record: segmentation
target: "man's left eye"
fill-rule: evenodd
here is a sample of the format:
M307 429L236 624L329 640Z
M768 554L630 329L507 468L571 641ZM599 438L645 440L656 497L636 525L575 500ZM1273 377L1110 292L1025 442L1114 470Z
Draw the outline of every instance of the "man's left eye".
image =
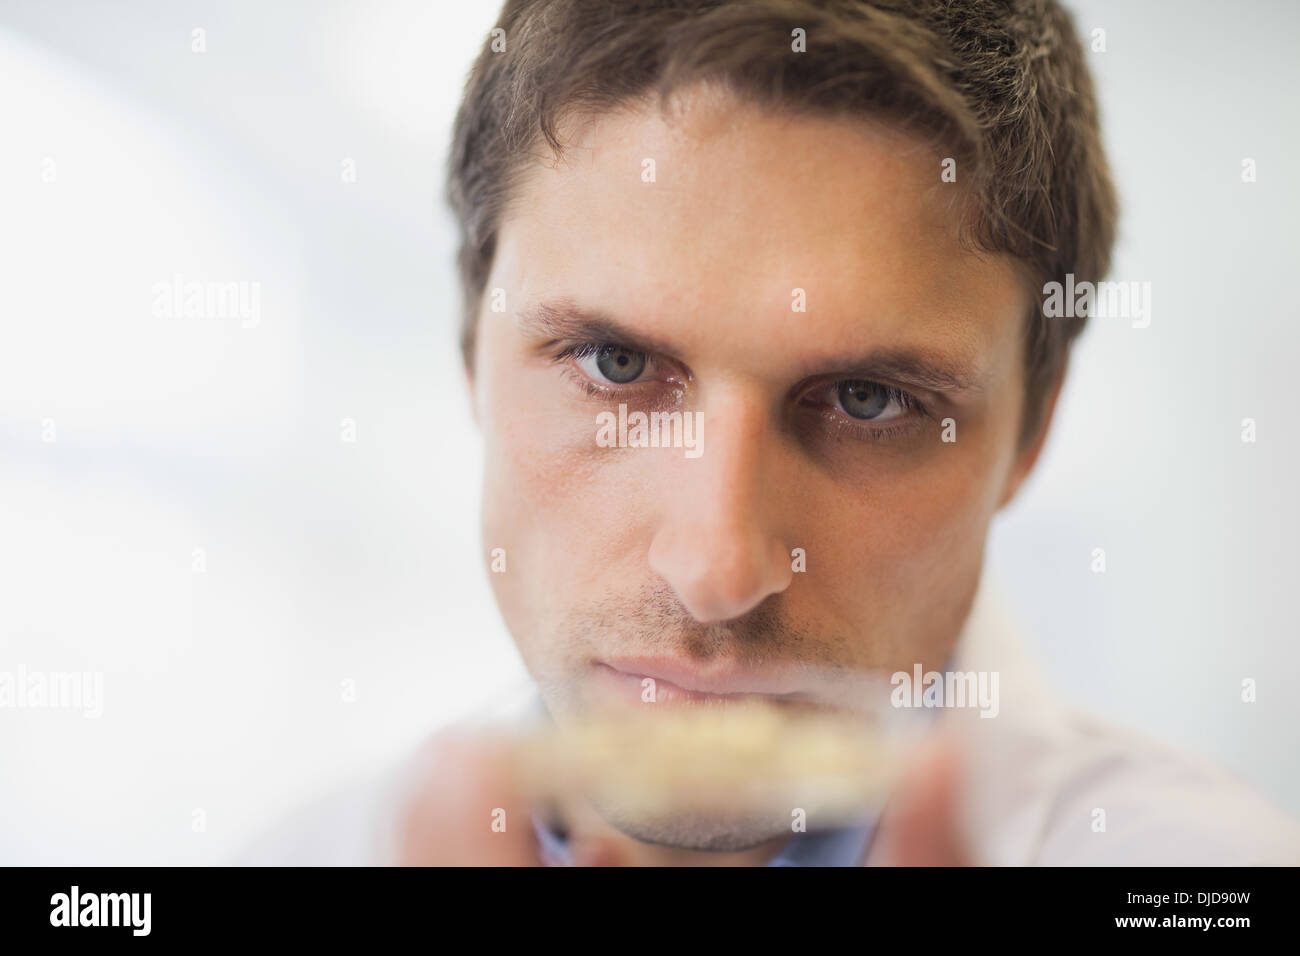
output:
M857 420L881 422L892 421L906 416L913 403L908 395L896 389L874 382L863 380L844 380L833 386L834 400L831 404Z
M594 347L574 356L575 363L586 374L598 382L608 384L623 385L633 383L640 377L647 365L647 357L644 353L616 345L604 345Z

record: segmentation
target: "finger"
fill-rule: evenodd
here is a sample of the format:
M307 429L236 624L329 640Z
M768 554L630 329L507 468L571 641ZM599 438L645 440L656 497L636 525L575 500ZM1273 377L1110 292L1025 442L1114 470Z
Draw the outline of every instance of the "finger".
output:
M576 838L572 848L572 856L575 866L596 867L609 867L626 866L629 862L613 841L599 838Z
M904 866L946 866L969 865L970 857L958 828L958 755L950 742L939 740L933 742L920 754L904 777L886 810L882 825L886 848L886 863Z
M409 802L401 837L401 863L405 865L523 866L540 865L530 808L518 782L510 742L486 735L446 734L436 737L421 756L422 780Z

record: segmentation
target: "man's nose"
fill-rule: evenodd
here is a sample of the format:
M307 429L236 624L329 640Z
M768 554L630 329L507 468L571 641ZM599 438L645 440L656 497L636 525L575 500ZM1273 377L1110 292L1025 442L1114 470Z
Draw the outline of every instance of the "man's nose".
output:
M774 503L782 498L772 487L773 440L760 404L755 398L733 393L709 402L703 410L704 440L699 459L677 459L667 486L660 521L648 553L650 567L671 586L684 607L700 622L723 621L741 617L772 594L786 590L792 579L791 555L777 524Z

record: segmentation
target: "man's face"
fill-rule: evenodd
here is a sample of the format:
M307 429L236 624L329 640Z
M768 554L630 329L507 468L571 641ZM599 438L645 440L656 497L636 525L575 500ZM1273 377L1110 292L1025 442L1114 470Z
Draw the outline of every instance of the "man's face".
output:
M503 224L481 311L473 373L474 403L486 442L485 549L505 548L506 572L489 575L507 624L556 721L573 721L610 700L637 707L717 704L716 695L764 694L810 706L851 705L856 679L862 674L942 668L974 598L988 523L1029 465L1016 443L1023 400L1022 323L1030 300L1010 260L966 252L957 242L957 184L940 182L940 160L917 141L869 122L786 116L699 91L671 121L652 108L593 118L558 164L537 162L521 184ZM754 845L780 832L733 820L634 820L614 807L601 810L626 833L651 842L716 849ZM597 419L622 405L632 412L701 413L698 447L606 447L617 432ZM655 679L655 704L642 703L646 677Z

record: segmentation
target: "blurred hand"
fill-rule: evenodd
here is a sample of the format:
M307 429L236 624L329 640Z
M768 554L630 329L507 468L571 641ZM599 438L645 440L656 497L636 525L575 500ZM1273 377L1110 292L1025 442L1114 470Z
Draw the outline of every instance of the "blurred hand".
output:
M914 759L886 805L869 859L872 864L900 866L964 866L974 864L958 826L958 771L959 757L953 744L949 740L937 739L928 744Z
M508 745L503 739L482 733L455 729L439 733L417 754L418 782L408 801L400 832L400 865L451 866L535 866L541 864L529 808L515 775Z

